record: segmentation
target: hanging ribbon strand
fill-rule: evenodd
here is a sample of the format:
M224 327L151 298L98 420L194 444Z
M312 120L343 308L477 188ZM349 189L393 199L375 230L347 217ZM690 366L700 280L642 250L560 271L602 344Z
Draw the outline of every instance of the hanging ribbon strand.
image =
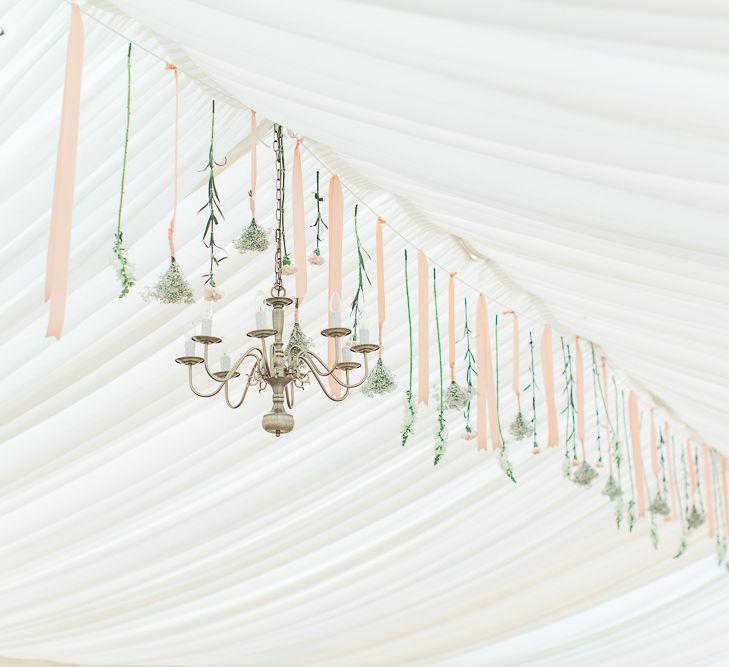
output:
M428 304L429 299L428 280L428 261L423 251L419 249L418 254L418 359L419 363L418 386L418 402L428 406L429 366L429 337Z
M180 100L179 95L179 72L177 68L174 64L167 64L165 69L173 71L174 75L175 89L175 143L174 156L173 179L173 210L168 229L168 241L171 259L175 260L174 235L178 202L178 176L179 154L179 104Z
M263 252L268 248L269 239L264 229L257 224L256 219L255 195L257 184L257 129L256 112L251 109L250 142L250 161L251 169L249 195L249 205L252 218L250 223L235 241L234 246L239 253L244 254L250 252Z
M303 302L307 291L307 271L304 205L303 177L300 152L301 139L297 139L294 153L292 173L292 214L294 254L296 269L295 277L296 285L296 294L300 306Z
M84 42L84 28L79 7L72 3L62 106L51 215L44 296L46 302L50 301L49 321L46 336L60 339L63 327L67 294L71 228L74 198L80 103Z
M491 348L487 305L484 295L479 294L479 309L477 313L477 371L479 375L479 394L482 390L482 381L485 395L479 396L479 403L485 400L488 405L488 411L489 427L493 449L498 451L502 446L502 441L500 436L499 419L496 401L494 371ZM485 429L479 425L478 430L479 437ZM482 447L479 439L479 448L484 448L486 444L484 438Z
M481 333L488 327L488 316L484 297L480 293L477 304L476 335L477 412L477 450L488 450L487 425L487 399L488 389L487 385L488 365L488 346L487 337Z
M378 310L378 319L379 357L382 357L383 345L383 337L382 335L384 322L386 317L385 296L384 257L382 227L386 223L382 218L378 218L376 224L376 274L377 288Z
M520 356L519 327L518 316L516 312L512 310L507 310L503 314L512 316L512 390L515 396L517 405L517 413L509 428L509 432L515 439L521 440L533 434L534 425L527 422L521 410L520 393Z
M328 215L329 223L329 281L328 285L329 303L329 327L341 325L337 322L340 320L342 287L342 254L344 205L342 189L339 177L335 175L330 179L328 201L329 211ZM328 338L328 363L330 368L334 366L336 354L335 342L334 338ZM333 377L329 378L330 393L337 399L340 395L340 385ZM334 373L339 374L339 370Z
M544 383L544 388L547 411L548 425L548 430L547 447L557 447L559 443L555 391L554 384L553 351L551 329L550 325L545 325L543 331L540 348L541 359Z
M255 203L255 194L257 186L257 129L256 112L251 109L250 144L250 159L251 171L249 197L249 204L252 218L254 221L256 216Z
M448 310L448 322L449 344L449 357L450 379L452 383L455 382L455 280L456 272L449 273Z
M586 461L585 434L584 395L584 365L579 336L575 336L575 389L576 393L575 400L576 422L576 433L580 443L581 448L582 460Z
M640 429L638 411L637 395L632 390L629 395L628 410L629 424L633 463L634 467L638 512L638 517L644 517L646 509L646 500L644 484L644 474L640 442Z

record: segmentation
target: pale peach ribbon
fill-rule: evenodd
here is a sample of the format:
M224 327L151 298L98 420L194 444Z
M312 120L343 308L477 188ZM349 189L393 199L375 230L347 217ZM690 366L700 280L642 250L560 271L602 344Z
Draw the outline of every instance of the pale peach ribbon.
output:
M44 298L47 303L50 299L49 321L46 336L53 336L60 340L63 327L67 294L71 229L74 198L78 136L80 113L80 102L84 41L84 28L79 7L72 3L61 117L53 197L51 214Z
M486 399L488 403L488 415L493 449L500 449L502 444L499 427L499 418L496 401L496 396L493 363L490 342L490 335L488 313L487 306L484 295L480 293L479 298L479 306L481 309L481 317L479 321L477 318L477 339L483 341L481 350L485 355L486 393Z
M294 152L292 176L292 211L293 231L294 251L296 270L295 278L296 282L296 294L300 306L303 302L307 291L307 271L304 203L303 180L300 152L301 139L297 139Z
M729 533L729 484L727 472L727 460L722 458L722 469L721 473L722 477L722 486L723 504L726 533Z
M703 463L707 505L706 511L708 531L709 536L713 538L715 534L714 499L713 483L710 459L709 447L704 443L702 446L703 454Z
M418 362L419 366L418 381L418 402L427 406L429 397L429 332L428 309L429 298L428 281L428 264L427 259L423 251L419 249L418 254Z
M547 409L548 425L548 434L547 445L550 447L557 447L559 443L557 420L556 402L554 384L553 357L553 353L551 329L550 325L545 325L542 336L540 349L544 383L544 390Z
M691 498L692 502L695 502L696 489L697 485L696 476L696 472L694 464L694 459L692 453L692 440L690 437L685 444L685 448L688 466L690 482Z
M457 273L453 272L449 274L448 326L449 338L449 362L451 383L455 381L455 277Z
M612 442L613 439L611 435L609 421L609 400L606 364L606 357L602 355L601 359L602 381L602 392L604 401L605 421L605 433L608 449L608 457L609 473L611 476L613 471Z
M378 314L378 326L379 356L382 357L383 341L383 325L386 317L385 300L384 256L382 226L386 224L384 220L378 217L376 225L376 259Z
M487 398L488 350L486 337L480 335L480 331L487 326L488 321L484 297L480 294L477 306L477 313L476 328L477 332L476 341L477 396L477 450L488 450L487 428L486 424L487 416Z
M512 315L513 319L512 334L512 389L515 395L517 403L517 411L521 413L520 392L520 362L519 339L519 331L518 316L516 312L512 310L502 312L503 315Z
M344 206L342 189L338 176L334 175L330 178L328 207L329 229L329 303L328 307L329 315L329 326L331 326L331 303L333 295L337 293L341 305L342 297L342 255ZM328 361L330 368L334 365L336 358L336 348L334 338L328 338ZM335 399L340 397L340 385L330 376L329 381L330 390Z
M576 394L575 398L576 426L577 436L580 442L582 456L583 462L586 458L585 439L584 391L584 366L583 357L580 345L580 336L575 336L575 362L576 384L575 388Z
M645 517L646 505L644 478L640 441L640 429L637 396L633 390L629 393L628 410L628 420L632 450L633 466L635 474L635 478L638 512L638 517Z
M173 182L173 211L168 230L168 241L171 258L175 259L175 250L173 240L176 218L178 202L178 172L179 150L179 72L177 67L173 64L167 64L164 69L174 71L175 85L175 142L174 159Z
M671 520L676 520L678 514L677 491L675 473L673 462L674 454L671 442L669 438L669 427L668 422L664 422L664 442L667 454L666 458L669 475L669 483L671 498L671 508L672 506Z
M255 219L255 195L257 184L257 135L256 112L251 109L250 151L250 157L251 171L249 197L249 202L252 218Z

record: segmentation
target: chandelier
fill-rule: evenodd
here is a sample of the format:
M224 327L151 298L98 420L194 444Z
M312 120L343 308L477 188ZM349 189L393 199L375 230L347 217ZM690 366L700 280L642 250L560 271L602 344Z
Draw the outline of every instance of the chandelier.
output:
M282 243L284 227L284 174L283 135L281 125L275 124L273 148L276 156L276 184L275 277L270 298L259 292L256 305L256 328L248 332L246 336L260 340L259 345L248 348L233 365L229 356L224 355L221 360L221 371L211 371L209 365L209 347L222 342L221 338L212 335L212 319L210 315L203 319L200 335L195 335L185 341L185 355L174 360L179 364L188 366L188 383L193 393L206 399L223 391L227 405L235 409L242 405L251 387L257 387L260 393L270 386L272 393L272 409L261 418L264 430L277 436L291 431L294 426L294 419L284 406L293 409L295 390L303 390L313 377L325 395L334 402L344 401L349 395L350 390L362 385L369 375L368 354L379 349L378 345L369 343L365 327L360 328L360 342L343 344L343 339L353 333L350 329L342 326L338 295L333 293L330 305L330 327L321 330L321 335L334 341L334 363L330 366L314 352L291 342L284 351L283 333L285 320L284 308L295 303L287 294L282 282ZM203 363L206 375L218 385L208 393L197 390L193 383L193 367ZM242 381L242 393L237 401L231 399L231 382L242 375L244 365L251 367ZM352 359L352 353L362 354L364 369L362 378L356 382L350 382L350 372L359 369L362 364ZM323 379L330 379L345 390L341 396L335 396L326 389ZM266 306L271 308L271 328L266 327ZM195 356L195 343L203 345L203 357Z

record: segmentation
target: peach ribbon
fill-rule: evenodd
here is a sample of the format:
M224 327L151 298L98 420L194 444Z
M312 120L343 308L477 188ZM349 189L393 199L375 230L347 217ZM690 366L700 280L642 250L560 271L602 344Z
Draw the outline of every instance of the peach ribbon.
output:
M257 135L256 112L251 110L250 150L251 175L250 179L249 202L252 218L255 219L255 195L257 184Z
M640 442L640 429L637 396L635 392L631 391L629 395L628 408L628 420L632 450L633 466L636 479L635 478L638 512L638 517L644 517L646 510L646 504L643 467Z
M419 365L418 384L418 402L428 406L429 390L429 338L428 305L429 300L428 279L428 264L427 259L423 251L419 249L418 254L418 361Z
M175 259L175 250L173 240L175 226L178 202L178 173L179 151L179 72L177 67L173 64L167 64L164 69L174 71L175 87L175 143L174 158L173 181L173 211L168 230L168 241L171 258Z
M608 458L609 474L612 475L613 471L612 440L609 423L609 399L607 375L606 364L606 357L602 355L601 359L602 381L602 391L604 402L605 422L605 433L608 449Z
M515 395L517 403L517 411L521 413L520 392L520 362L519 339L519 332L518 315L514 310L503 311L503 315L512 315L513 319L512 334L512 389Z
M449 362L451 382L455 382L455 277L457 273L453 272L449 274L448 326L449 338Z
M67 295L71 231L74 197L78 136L80 113L80 101L84 43L84 28L79 6L72 3L61 116L49 237L44 298L46 302L50 301L49 321L46 336L55 336L59 341L63 328Z
M296 294L300 306L303 302L307 291L307 271L304 203L303 180L300 151L301 139L297 139L294 152L292 176L292 210L293 232L294 252L296 268L295 278L296 282Z
M697 485L696 473L691 443L693 439L689 438L686 443L685 448L690 480L691 500L695 502L696 489Z
M482 341L480 347L477 346L477 351L480 350L484 360L482 367L485 372L485 383L486 399L488 403L488 415L493 449L500 449L502 445L498 421L499 417L496 402L495 382L490 341L490 332L487 306L484 295L479 294L479 310L480 318L477 316L477 340ZM483 430L479 426L479 433Z
M668 422L664 422L664 442L666 449L666 458L669 476L669 483L671 498L671 508L672 506L671 520L676 520L678 513L677 492L674 467L673 462L674 454L669 436L669 427Z
M708 530L709 536L713 538L715 534L714 499L712 472L711 468L709 447L705 443L702 445L703 455L703 463L707 505L706 511Z
M337 294L341 304L342 286L342 250L344 205L341 184L338 176L334 175L330 178L329 189L328 213L329 221L329 303L328 307L329 315L329 326L331 326L331 304L333 295ZM334 365L336 358L335 338L328 338L328 361L330 368ZM335 398L340 398L340 386L332 376L329 380L330 391Z
M722 470L721 474L722 478L722 488L723 504L726 533L729 533L729 484L727 472L727 460L722 458Z
M548 434L547 445L550 447L557 447L559 443L557 420L556 402L554 384L553 357L553 351L551 329L550 325L545 325L543 332L541 341L540 352L544 382L544 390L547 409L548 425Z
M376 225L376 269L378 312L378 328L379 350L379 356L382 357L383 341L383 325L386 317L385 298L384 259L382 227L386 223L382 218L378 217Z
M584 366L583 357L580 345L580 336L575 336L575 362L576 384L575 388L576 392L575 400L576 422L576 428L577 436L580 442L582 456L583 462L586 458L585 439L584 391Z
M651 408L650 413L650 427L651 449L651 469L657 485L659 485L660 473L658 450L657 432L654 415L654 408Z

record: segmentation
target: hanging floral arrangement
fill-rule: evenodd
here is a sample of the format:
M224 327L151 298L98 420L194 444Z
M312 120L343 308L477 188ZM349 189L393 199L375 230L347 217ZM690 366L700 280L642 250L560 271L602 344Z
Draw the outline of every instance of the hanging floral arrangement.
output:
M471 336L472 332L469 325L467 302L467 298L464 298L464 332L463 337L466 342L466 351L464 357L466 364L466 387L469 393L469 398L464 408L465 429L461 437L466 440L472 440L477 437L477 433L473 430L471 422L471 402L476 393L473 383L473 376L477 375L476 366L476 360L471 348Z

